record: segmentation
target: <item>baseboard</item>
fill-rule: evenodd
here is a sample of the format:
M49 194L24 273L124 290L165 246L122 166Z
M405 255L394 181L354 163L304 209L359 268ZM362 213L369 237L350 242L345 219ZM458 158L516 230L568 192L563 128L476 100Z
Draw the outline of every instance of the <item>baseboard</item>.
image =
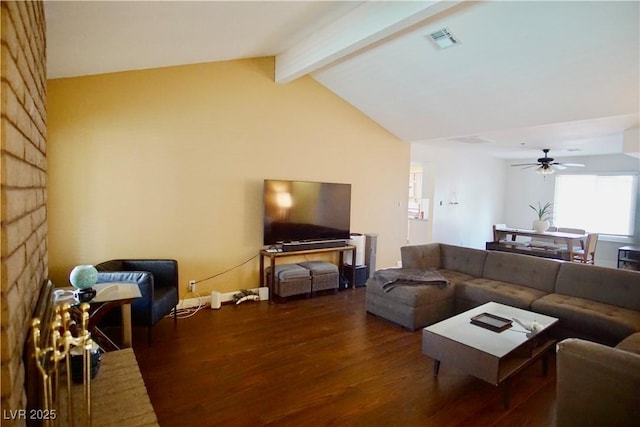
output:
M233 299L234 295L240 292L239 290L235 291L229 292L219 294L219 300L220 304L224 304L233 303ZM268 291L266 295L261 295L260 301L267 300L269 299ZM254 288L249 290L259 295L261 288ZM211 301L216 297L212 297L209 302L209 305L213 308L220 308L215 306L215 304L211 304ZM262 288L263 292L267 288Z

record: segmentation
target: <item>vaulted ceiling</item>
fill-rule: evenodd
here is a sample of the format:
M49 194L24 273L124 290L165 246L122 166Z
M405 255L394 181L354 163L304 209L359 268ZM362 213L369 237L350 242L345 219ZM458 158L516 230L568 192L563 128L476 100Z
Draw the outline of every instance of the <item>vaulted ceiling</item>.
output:
M504 158L537 158L541 148L551 148L555 157L622 152L624 130L639 126L640 94L640 3L636 1L521 1L453 1L365 2L299 1L218 2L198 1L78 2L46 1L48 78L56 78L193 63L267 56L276 56L276 81L282 85L308 74L401 139L412 142L458 146ZM442 50L428 35L446 27L458 43Z

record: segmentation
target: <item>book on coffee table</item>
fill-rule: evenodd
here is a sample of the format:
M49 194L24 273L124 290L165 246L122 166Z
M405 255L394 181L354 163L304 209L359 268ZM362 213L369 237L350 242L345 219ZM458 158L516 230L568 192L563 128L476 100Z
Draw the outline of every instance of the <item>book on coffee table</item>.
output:
M471 323L478 326L497 332L501 332L511 327L512 321L508 319L488 313L482 313L471 318Z

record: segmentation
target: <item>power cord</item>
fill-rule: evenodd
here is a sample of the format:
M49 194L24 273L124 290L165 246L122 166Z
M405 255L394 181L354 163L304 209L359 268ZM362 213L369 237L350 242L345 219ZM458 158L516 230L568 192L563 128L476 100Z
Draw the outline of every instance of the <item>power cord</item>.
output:
M199 283L218 277L236 269L244 265L257 258L260 255L255 255L250 258L239 264L228 269L224 271L213 275L206 278L195 281L196 284Z
M202 302L202 297L199 293L189 291L183 298L183 300L187 299L186 297L192 294L195 295L198 300L198 304L196 307L182 308L176 310L175 317L179 319L183 319L191 317L204 308L206 304ZM173 311L167 316L172 318L175 316Z
M182 301L186 300L188 295L195 295L198 300L198 306L194 307L178 309L175 315L178 319L182 319L191 317L204 308L206 304L202 302L202 296L196 292L191 290L184 295ZM241 263L226 270L203 279L197 280L192 283L195 284L203 282L217 277L223 275L248 263L260 255L255 255ZM173 311L167 316L174 318L174 313Z

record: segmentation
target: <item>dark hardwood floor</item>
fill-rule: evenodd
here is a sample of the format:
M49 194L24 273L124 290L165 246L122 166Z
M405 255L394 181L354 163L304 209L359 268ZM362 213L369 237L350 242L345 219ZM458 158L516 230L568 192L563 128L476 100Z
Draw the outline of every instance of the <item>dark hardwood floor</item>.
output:
M534 363L515 377L511 386L511 406L503 410L501 389L450 368L443 362L437 379L432 376L432 360L421 353L421 331L410 332L365 312L365 288L306 299L291 300L284 303L248 302L238 306L226 305L219 310L205 309L189 319L180 320L176 329L171 319L164 319L155 327L153 347L146 347L145 330L134 329L134 349L153 405L162 426L257 426L261 425L288 426L318 425L377 426L547 426L554 424L555 406L555 357L551 358L548 376L543 376L541 362Z

